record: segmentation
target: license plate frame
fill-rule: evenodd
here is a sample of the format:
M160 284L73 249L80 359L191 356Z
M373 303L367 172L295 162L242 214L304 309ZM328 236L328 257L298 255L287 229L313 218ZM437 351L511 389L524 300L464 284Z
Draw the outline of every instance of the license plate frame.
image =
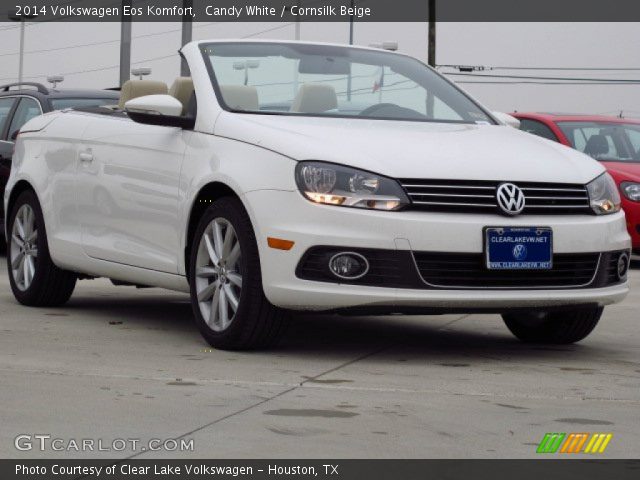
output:
M553 231L551 227L531 227L527 226L519 227L501 227L485 227L483 233L485 266L488 270L505 271L530 271L551 270L553 266ZM502 240L493 240L497 238L502 238Z

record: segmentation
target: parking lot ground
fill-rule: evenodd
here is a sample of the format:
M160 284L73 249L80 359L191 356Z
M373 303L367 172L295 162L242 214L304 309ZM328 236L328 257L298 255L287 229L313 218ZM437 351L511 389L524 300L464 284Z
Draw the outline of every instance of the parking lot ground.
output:
M80 281L72 300L62 308L29 309L15 303L9 288L4 258L0 258L0 456L4 458L141 458L190 456L196 458L530 458L546 432L610 432L614 435L604 458L638 458L640 431L640 270L631 271L632 294L622 303L608 308L596 331L580 344L568 346L530 346L516 342L497 315L460 315L417 317L378 317L296 316L280 347L271 351L247 353L211 350L193 326L188 296L156 289L115 288L107 280ZM46 434L66 440L101 439L110 447L114 438L162 439L183 437L194 440L192 452L96 452L16 450L13 439L20 434Z

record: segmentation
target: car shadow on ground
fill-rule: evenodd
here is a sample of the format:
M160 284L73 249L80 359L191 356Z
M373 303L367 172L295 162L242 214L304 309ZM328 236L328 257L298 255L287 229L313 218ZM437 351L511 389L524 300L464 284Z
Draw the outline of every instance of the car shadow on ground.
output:
M614 353L600 344L596 346L588 343L572 345L527 345L516 340L501 323L498 316L469 317L460 315L443 317L433 316L348 316L295 313L278 345L267 350L242 353L249 356L270 356L304 358L336 358L367 356L372 353L399 356L406 354L412 361L485 360L509 359L523 361L543 358L547 360L566 360L569 353L573 361L586 360L593 361L594 357ZM154 342L178 343L202 349L210 348L197 331L188 297L169 293L169 295L154 294L115 298L84 296L72 299L65 307L46 310L45 315L66 315L76 317L79 322L109 323L117 328L133 331L147 330L154 331Z
M569 351L573 360L593 360L596 352L598 356L616 352L588 340L580 344L570 345L530 345L521 343L512 336L497 315L469 316L458 315L445 317L435 316L349 316L295 313L279 344L266 351L245 353L248 355L262 355L266 353L280 356L311 357L321 355L335 358L372 352L409 352L413 359L473 358L494 359L509 357L522 360L540 358L565 358ZM55 317L70 317L86 326L110 324L115 328L136 331L144 330L157 332L154 341L161 341L165 331L167 342L178 342L198 348L209 348L196 329L188 295L156 289L137 291L130 287L107 287L76 295L62 308L27 309L24 314L41 316L55 323ZM16 303L9 289L0 290L0 303Z

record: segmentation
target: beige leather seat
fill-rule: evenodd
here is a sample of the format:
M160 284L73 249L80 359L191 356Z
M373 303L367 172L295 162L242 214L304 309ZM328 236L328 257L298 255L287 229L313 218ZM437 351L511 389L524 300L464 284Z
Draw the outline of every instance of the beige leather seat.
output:
M290 109L291 112L308 113L320 113L337 108L337 96L335 90L331 85L317 84L303 84L298 91Z
M183 106L182 115L185 115L191 98L194 92L194 87L193 80L189 77L178 77L173 83L169 90L169 94L181 102Z
M118 107L124 110L124 106L127 101L143 96L158 94L167 94L168 90L167 86L164 82L149 80L128 80L122 85Z
M220 89L225 103L228 107L234 110L255 111L259 110L259 101L256 87L241 85L220 85Z

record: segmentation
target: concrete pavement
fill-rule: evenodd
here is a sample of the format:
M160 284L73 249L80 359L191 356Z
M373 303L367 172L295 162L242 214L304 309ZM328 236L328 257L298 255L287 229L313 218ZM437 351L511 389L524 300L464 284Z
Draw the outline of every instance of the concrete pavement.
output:
M280 347L270 352L236 353L211 350L194 328L187 296L157 289L138 290L128 287L115 287L105 280L81 281L68 305L55 309L30 309L18 305L10 294L4 258L0 258L0 457L7 458L141 458L166 457L223 458L435 458L439 457L526 458L535 456L536 446L546 432L613 432L605 458L638 458L640 431L640 270L631 271L632 293L624 303L608 308L596 331L582 343L570 346L526 346L513 339L497 315L413 317L373 317L297 316ZM147 439L192 438L193 452L144 452L127 448L121 452L79 452L67 448L71 440L101 439L110 447L115 439ZM16 450L13 439L20 434L46 434L62 439L65 451Z

